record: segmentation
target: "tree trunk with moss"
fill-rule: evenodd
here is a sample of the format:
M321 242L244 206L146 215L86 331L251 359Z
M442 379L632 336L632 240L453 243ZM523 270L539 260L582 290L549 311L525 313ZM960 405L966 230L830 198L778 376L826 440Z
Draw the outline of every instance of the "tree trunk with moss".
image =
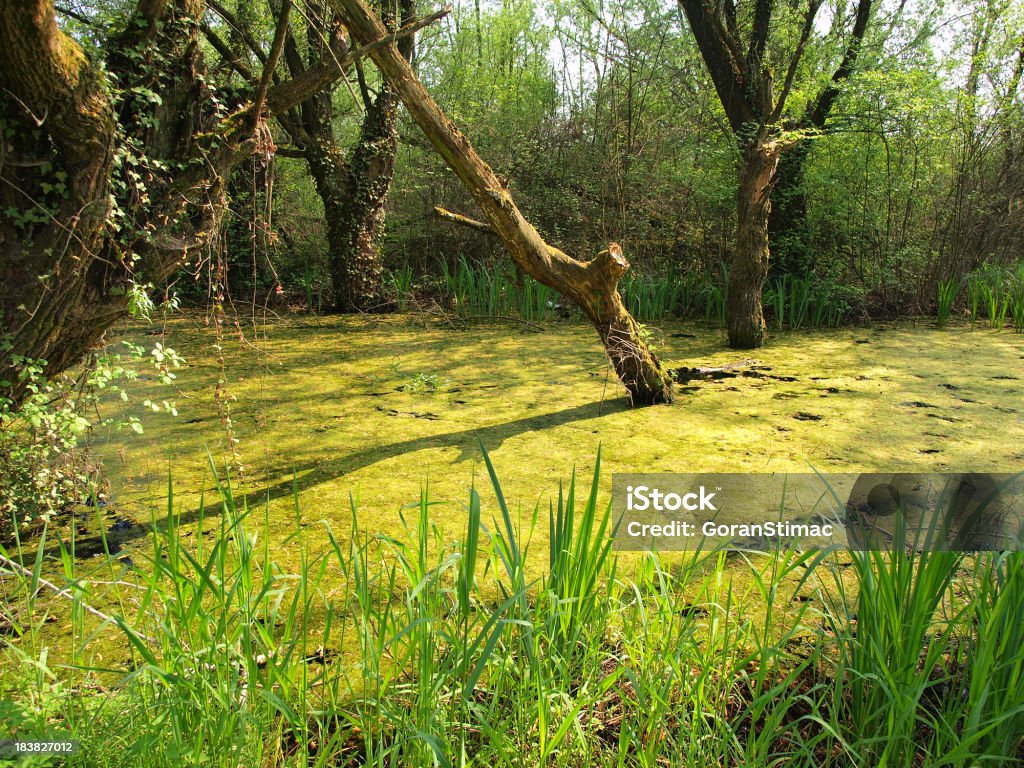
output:
M385 79L394 89L420 128L470 192L516 264L539 282L553 288L580 306L597 330L614 369L629 392L634 404L645 405L672 401L672 382L646 341L638 325L626 309L617 290L618 282L629 266L620 246L614 242L590 261L582 262L547 244L533 226L521 214L507 187L478 155L468 140L439 108L396 47L392 45L376 49L371 55ZM363 44L381 37L386 32L383 24L362 0L331 0L355 40Z
M358 78L365 111L358 138L347 156L337 142L333 124L332 91L321 92L301 106L298 119L281 119L281 124L296 145L303 147L306 160L325 210L329 267L331 272L334 312L374 311L384 305L384 269L378 244L383 232L387 197L393 177L397 147L397 109L399 101L391 88L384 85L376 95L372 94L360 69ZM330 9L322 3L310 6L307 21L309 51L325 56L328 42L338 31ZM306 66L293 39L288 39L285 58L293 76L302 72ZM410 35L399 40L397 45L407 60L411 59L415 39ZM415 10L413 0L402 0L402 22L411 22ZM399 24L389 23L389 29L397 29ZM394 14L389 12L386 16L392 23Z
M378 243L383 233L387 197L394 170L397 147L397 99L389 87L384 86L376 97L368 102L358 141L347 166L343 202L334 217L329 216L327 223L332 252L332 276L336 311L364 311L378 309L382 305L384 269Z
M0 110L7 144L0 170L0 253L3 259L3 279L0 285L0 335L7 340L0 352L0 393L19 401L24 392L18 381L18 357L45 361L48 375L64 371L100 342L106 329L128 310L133 286L153 285L167 278L189 254L202 250L223 206L224 172L258 145L256 129L203 106L210 93L202 81L203 65L190 21L202 12L202 3L143 1L122 32L110 38L105 72L57 24L52 1L1 2L0 13Z
M53 0L0 0L0 123L4 144L0 175L0 394L19 404L26 392L18 377L22 359L46 360L45 373L53 376L71 367L102 341L106 329L129 312L132 296L166 281L180 266L207 258L226 206L225 182L234 165L255 154L268 159L275 149L266 120L274 115L286 114L337 79L361 52L350 51L343 35L329 54L294 77L271 82L291 9L288 1L282 2L271 51L262 53L263 71L258 77L238 61L225 60L242 75L244 86L214 90L198 39L207 5L201 0L139 0L119 32L103 39L102 61L95 61L58 26ZM437 14L391 36L393 42L441 15Z
M763 346L765 337L762 302L762 292L769 265L769 239L768 224L771 207L771 191L779 161L781 147L778 142L754 141L744 153L739 178L737 209L738 222L735 249L730 269L726 314L730 346L739 349L757 348Z

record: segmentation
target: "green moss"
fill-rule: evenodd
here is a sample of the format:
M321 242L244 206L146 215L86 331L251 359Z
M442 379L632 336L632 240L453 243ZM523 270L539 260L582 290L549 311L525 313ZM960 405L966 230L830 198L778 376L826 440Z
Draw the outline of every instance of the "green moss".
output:
M429 482L437 520L454 537L464 526L463 502L475 472L480 479L478 436L490 451L508 497L528 512L555 492L575 464L580 474L589 474L599 443L604 447L603 485L610 490L612 472L735 471L1016 471L1024 465L1024 423L1019 404L1023 381L1020 338L1005 334L939 331L904 325L774 335L768 347L754 353L762 368L753 375L684 384L674 405L631 409L590 327L554 323L543 334L525 334L505 324L464 331L420 327L408 317L372 319L348 317L286 323L250 330L259 348L227 342L227 393L243 471L238 478L253 502L270 499L271 521L283 538L294 528L293 479L307 523L326 519L337 529L348 529L350 494L359 499L361 525L370 531L395 532L401 506L417 500L422 482ZM218 375L211 333L197 331L183 321L171 325L167 342L191 361L177 380L189 400L178 399L181 417L144 416L146 435L125 440L123 433L110 434L99 446L118 508L146 520L148 504L163 509L168 465L173 469L178 503L185 514L197 507L200 491L213 492L205 449L224 467L226 438L211 397ZM751 356L727 349L721 334L690 323L664 326L657 350L667 367L725 364ZM138 382L135 399L167 397L152 382ZM438 377L436 389L405 386L419 375Z
M910 324L775 335L757 357L763 367L732 378L681 385L675 404L631 409L590 326L556 323L539 335L504 324L463 331L422 327L414 317L305 319L249 329L247 343L225 338L226 390L243 471L231 470L256 512L250 530L268 535L274 559L286 573L301 568L293 487L298 487L302 534L313 553L329 546L323 520L344 540L351 528L350 494L358 500L360 529L405 538L401 508L418 500L422 484L429 483L432 519L450 543L465 530L467 490L476 477L485 523L499 513L479 455L477 437L485 443L525 535L536 503L543 504L531 545L530 578L536 577L546 561L547 501L574 466L586 482L600 443L603 447L603 498L607 499L613 473L629 471L903 471L1019 471L1024 464L1024 420L1019 406L1024 380L1021 337L1008 334L916 328ZM141 436L118 431L100 437L96 450L112 486L113 504L100 512L108 530L114 515L146 522L165 518L168 468L173 476L180 535L185 541L211 540L221 531L206 449L224 473L227 435L217 415L212 393L221 374L213 347L216 335L185 318L170 323L165 341L190 360L178 373L180 417L140 413L147 431ZM721 333L695 324L669 324L654 339L665 366L713 366L747 359L750 353L729 351ZM146 561L148 526L140 525L107 538L123 548L115 557ZM96 662L128 663L123 641L101 632L88 647ZM134 401L167 398L168 392L147 375L131 386ZM750 571L738 557L729 573L740 595L754 590ZM116 614L122 608L98 585L93 605ZM45 636L54 648L64 648L62 621L47 626ZM117 558L102 571L110 582L131 573ZM619 572L631 573L641 559L622 552ZM203 532L198 531L195 516L205 491L207 514ZM82 517L90 536L97 530L97 513L87 510ZM743 608L749 619L768 609L752 600ZM359 648L345 646L341 659L357 659ZM127 329L139 341L152 342L143 329Z

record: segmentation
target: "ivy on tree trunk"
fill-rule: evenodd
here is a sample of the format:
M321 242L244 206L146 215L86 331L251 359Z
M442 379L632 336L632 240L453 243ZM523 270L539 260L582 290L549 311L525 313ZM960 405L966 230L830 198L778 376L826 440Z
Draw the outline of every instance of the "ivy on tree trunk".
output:
M376 94L371 93L360 68L358 77L365 112L358 137L348 154L339 146L334 129L333 88L319 91L290 114L278 116L279 122L297 147L301 148L325 211L329 267L331 272L334 311L371 311L382 307L384 270L378 243L383 231L387 196L394 173L397 144L397 96L385 83ZM339 25L328 7L320 3L310 5L307 14L307 47L318 59L331 54L329 41L340 35ZM289 35L285 45L285 61L293 76L303 73L307 66L293 37ZM410 61L414 48L414 37L408 34L396 42L404 57ZM413 0L402 0L400 11L402 24L411 23L415 10ZM386 5L388 26L393 31L399 27L390 5Z
M97 61L58 27L53 0L0 0L0 131L4 145L0 176L0 253L3 257L0 307L0 393L18 404L26 393L18 378L21 359L46 360L45 373L52 376L69 368L101 342L106 329L128 313L134 293L162 283L182 265L205 257L226 205L225 182L234 165L255 154L268 158L276 150L266 121L274 115L285 114L337 79L363 51L350 51L343 35L330 54L292 78L274 82L272 75L283 46L289 6L282 4L271 50L263 55L264 72L248 78L247 88L214 89L199 42L207 3L202 0L139 0L121 31L108 37ZM371 42L370 48L402 38L438 15Z

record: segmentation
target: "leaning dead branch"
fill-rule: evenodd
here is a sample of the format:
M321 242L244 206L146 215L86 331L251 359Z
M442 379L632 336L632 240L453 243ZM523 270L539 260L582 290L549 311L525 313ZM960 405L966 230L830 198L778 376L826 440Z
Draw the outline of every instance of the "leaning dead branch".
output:
M434 212L437 217L445 221L477 230L488 234L497 236L497 233L491 225L447 210L439 206L434 206Z
M419 127L467 188L515 263L537 281L554 289L578 305L597 330L617 374L627 389L634 404L641 405L668 402L672 400L672 382L645 340L645 333L626 309L617 290L618 282L630 266L621 248L616 242L589 261L578 260L549 245L519 210L509 190L477 153L469 141L440 109L395 46L390 44L375 48L370 55L383 77L394 88ZM332 5L342 18L353 40L366 48L387 36L387 30L373 11L361 0L331 0Z

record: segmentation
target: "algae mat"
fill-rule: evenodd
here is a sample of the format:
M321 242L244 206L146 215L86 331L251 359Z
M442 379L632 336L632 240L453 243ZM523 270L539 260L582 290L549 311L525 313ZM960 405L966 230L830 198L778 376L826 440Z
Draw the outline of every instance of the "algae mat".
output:
M491 453L508 499L527 514L550 497L575 469L588 480L600 445L603 452L602 484L610 492L612 472L944 471L1015 472L1024 468L1024 337L1007 332L906 323L774 334L767 347L754 353L728 350L722 332L699 324L665 323L655 335L658 352L669 367L719 366L746 360L748 365L723 378L687 382L674 405L632 409L609 367L593 330L581 325L554 322L535 334L511 323L490 323L463 330L429 326L417 318L402 316L286 319L270 325L252 325L221 334L224 362L218 362L216 334L193 315L170 322L161 340L189 360L177 379L179 416L143 415L145 434L131 437L112 431L100 437L96 450L110 479L115 510L143 521L166 510L167 472L172 473L177 507L185 524L194 518L202 491L215 497L207 450L222 473L228 465L250 504L269 501L271 528L294 529L296 514L293 493L297 488L302 523L324 520L345 531L351 523L350 498L358 502L360 527L373 532L395 532L402 506L416 501L427 482L439 524L454 538L465 522L462 503L475 476L486 504L491 493L480 463L479 439ZM168 398L169 391L145 376L128 386L134 401ZM126 328L128 336L153 341L144 328ZM228 449L229 436L239 441L233 455Z

